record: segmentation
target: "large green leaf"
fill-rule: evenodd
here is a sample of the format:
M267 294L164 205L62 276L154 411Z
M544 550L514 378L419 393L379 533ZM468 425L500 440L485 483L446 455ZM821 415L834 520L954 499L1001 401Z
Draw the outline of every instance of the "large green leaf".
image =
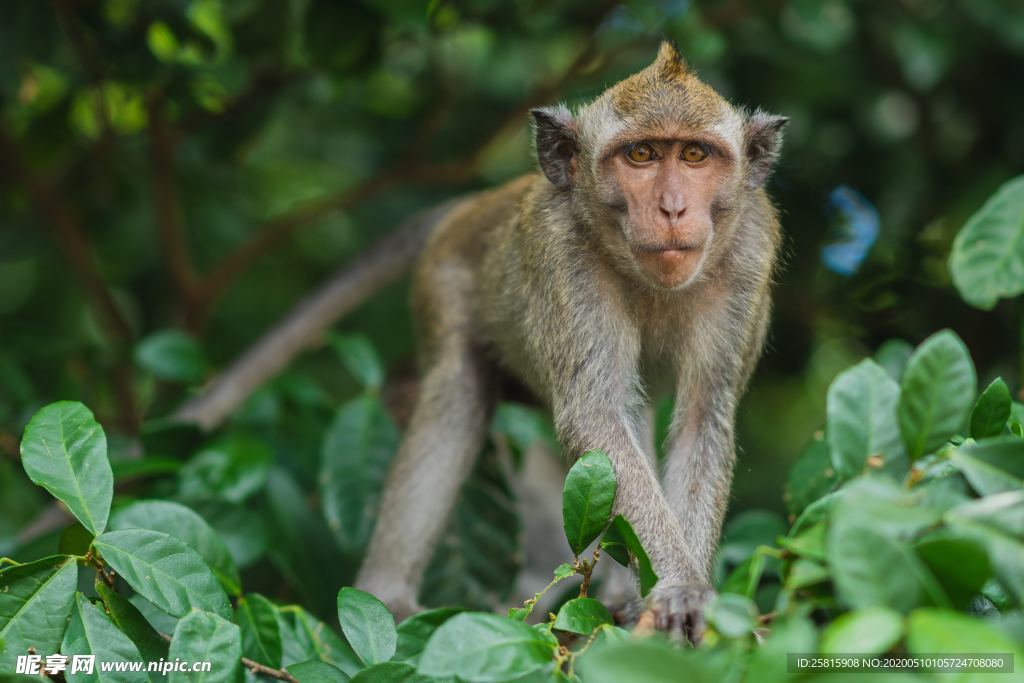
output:
M418 660L430 637L440 625L462 611L456 608L440 608L422 612L412 616L402 622L397 628L398 639L394 659L415 664Z
M955 238L950 259L950 268L954 284L964 300L975 307L988 310L992 308L999 298L1012 297L1024 292L1024 176L1019 176L1006 182L967 222Z
M975 540L986 548L993 571L998 578L1014 596L1018 604L1024 605L1024 572L1020 571L1024 564L1024 491L1008 491L965 503L948 511L944 518L952 531L959 535Z
M901 478L906 474L908 465L896 415L896 409L900 394L899 385L872 359L865 359L856 365L842 373L833 381L828 391L827 404L827 435L834 470L844 479L861 474L867 466L869 456L881 456L886 470Z
M323 510L332 532L343 550L354 555L361 553L367 544L374 524L384 478L389 464L398 447L400 434L377 395L367 394L352 400L341 407L325 435L321 456L320 480Z
M282 663L286 667L293 663L316 659L332 664L350 676L364 667L350 646L333 629L298 606L286 606L278 609L278 613L283 645Z
M440 626L430 639L420 659L419 673L436 677L457 677L480 682L503 681L524 676L540 669L553 661L555 646L534 629L518 621L487 613L462 613L450 619Z
M658 578L647 554L631 525L622 515L617 515L612 521L605 533L600 544L601 548L623 565L629 565L628 560L630 556L635 560L640 586L641 595L646 596L656 583Z
M352 678L353 683L435 683L437 679L425 676L419 674L414 666L404 662L387 662L371 666L361 671Z
M886 607L876 606L863 608L842 614L826 627L822 635L821 650L823 654L861 653L868 654L881 654L890 650L900 639L903 633L903 615Z
M30 479L44 488L66 505L71 512L93 535L98 535L105 530L113 493L113 476L108 459L105 434L88 409L80 403L61 401L47 406L38 411L26 427L21 444L22 463Z
M588 597L581 597L567 601L559 610L554 625L556 629L588 636L603 624L614 624L608 609L599 601Z
M633 639L627 642L614 644L595 651L588 651L580 660L578 669L586 683L716 683L739 679L739 675L727 676L727 666L722 664L722 660L704 655L701 651L679 649L653 639ZM742 660L728 652L732 664Z
M984 546L978 539L960 533L955 529L945 529L932 534L915 544L915 551L941 585L943 590L956 608L967 609L974 598L981 593L981 589L992 576L992 568Z
M282 656L282 639L276 609L270 601L258 594L248 594L238 600L236 608L236 623L240 626L244 655L253 660L275 668L280 667Z
M289 673L300 683L344 683L352 679L336 667L320 660L311 660L287 667Z
M159 608L175 617L182 617L194 609L212 612L226 618L232 615L226 594L209 568L197 553L181 541L161 532L138 529L107 532L95 540L94 546L101 554L104 560L136 591Z
M346 368L359 382L365 389L379 389L383 383L384 377L384 368L379 356L367 337L363 335L352 334L343 336L337 335L331 337L330 342L339 355Z
M195 338L179 330L163 330L150 335L141 341L135 349L134 354L135 362L142 368L150 372L159 379L185 383L197 383L201 381L208 367L208 362Z
M753 633L756 624L757 610L756 605L747 597L732 593L724 593L717 596L711 604L706 608L706 614L709 624L721 635L727 638L747 638Z
M908 654L919 654L954 652L989 653L1012 653L1016 655L1017 660L1024 656L1024 646L978 617L952 611L929 608L915 610L908 618L906 643ZM998 679L999 675L993 675L992 679Z
M17 655L26 654L31 646L39 654L52 654L58 651L73 606L77 579L77 565L72 558L60 556L46 558L30 563L7 568L0 572L0 671L14 671Z
M1012 402L1008 386L1001 378L997 378L988 386L978 399L972 411L970 421L970 435L976 439L997 436L1003 433L1007 422L1011 414Z
M786 482L783 497L788 511L793 515L800 515L809 505L825 496L835 487L838 480L832 463L830 449L822 434L817 434L810 442L791 467Z
M168 643L161 637L140 612L129 600L117 593L101 580L97 580L95 586L97 592L104 604L107 613L113 623L133 641L144 661L156 661L160 659L166 659L168 651Z
M190 613L179 621L173 635L167 660L179 660L187 662L210 662L210 671L205 673L189 672L172 672L168 678L169 683L234 683L238 674L242 652L240 631L238 627L217 614L198 610Z
M339 592L337 600L339 621L343 632L353 650L366 665L370 665L388 661L394 655L397 642L397 633L393 616L382 602L372 595L350 587L344 587Z
M959 468L975 490L983 496L1006 491L1021 490L1024 486L1024 441L1014 436L1008 435L963 445L952 453L952 460Z
M828 560L832 570L837 596L841 603L852 608L887 607L904 613L926 602L926 589L923 577L927 571L910 549L898 541L870 527L846 525L830 530L827 541Z
M610 459L604 452L591 451L582 455L569 471L564 482L562 505L564 531L570 547L575 555L579 555L598 537L611 518L616 489L616 475Z
M217 534L203 518L189 508L174 502L153 500L136 502L115 512L109 523L113 531L133 528L148 529L162 532L181 540L198 553L209 566L225 589L234 596L241 592L241 583L237 568L227 547Z
M96 664L92 673L65 671L65 678L71 683L90 683L94 682L131 683L150 681L145 671L104 671L99 663L114 662L143 662L142 657L135 643L114 624L103 611L95 606L83 594L77 593L70 621L64 636L60 651L64 655L96 655Z
M943 330L929 337L915 350L904 372L898 410L899 425L909 456L914 459L933 451L942 445L965 424L967 414L974 402L976 387L975 370L966 347L957 335L949 330Z
M219 441L196 454L179 470L179 492L186 499L205 499L210 498L239 503L260 491L267 482L273 457L272 453L266 443L253 437L242 435L232 435Z

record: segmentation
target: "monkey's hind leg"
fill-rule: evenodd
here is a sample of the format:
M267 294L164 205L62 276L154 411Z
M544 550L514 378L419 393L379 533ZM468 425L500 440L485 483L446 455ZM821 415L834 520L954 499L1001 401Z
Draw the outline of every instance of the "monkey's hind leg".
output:
M410 424L385 485L378 519L366 558L356 581L356 586L377 596L401 619L419 610L418 594L424 571L451 512L459 492L482 446L491 409L487 364L464 343L455 344L449 339L425 374Z

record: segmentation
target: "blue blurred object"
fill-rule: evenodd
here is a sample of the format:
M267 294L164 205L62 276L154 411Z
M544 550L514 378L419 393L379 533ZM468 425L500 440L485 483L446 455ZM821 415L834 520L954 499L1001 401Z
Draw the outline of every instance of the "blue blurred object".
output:
M834 189L829 196L832 230L838 235L838 239L822 248L821 257L824 264L829 270L844 276L851 276L857 272L878 237L880 223L877 209L862 195L854 189L844 185Z

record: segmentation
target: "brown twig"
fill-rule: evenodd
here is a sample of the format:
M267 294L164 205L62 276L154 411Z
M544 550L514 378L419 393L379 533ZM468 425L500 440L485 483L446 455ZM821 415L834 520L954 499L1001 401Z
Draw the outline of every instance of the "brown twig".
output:
M130 326L114 299L113 295L97 268L86 231L72 211L68 200L49 182L34 175L27 165L19 145L0 126L0 170L14 177L27 191L37 213L51 229L58 244L85 290L87 300L96 312L108 335L121 352L130 347L134 336ZM112 374L112 384L124 426L131 431L138 423L136 403L132 388L130 364L121 362Z
M175 143L173 134L164 112L165 103L161 96L153 95L147 101L151 155L151 176L155 215L162 244L162 251L168 272L184 308L186 327L192 329L197 322L198 304L194 270L188 248L183 222L175 169L174 149Z
M290 683L300 683L284 667L278 669L265 665L244 656L240 658L240 663L254 673L266 675L278 680L286 681ZM158 635L167 642L172 642L172 636L157 630Z

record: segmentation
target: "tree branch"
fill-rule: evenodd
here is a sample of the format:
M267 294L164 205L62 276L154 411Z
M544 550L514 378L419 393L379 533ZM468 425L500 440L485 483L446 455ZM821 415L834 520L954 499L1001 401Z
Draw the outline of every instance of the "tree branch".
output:
M121 354L132 345L134 335L128 322L121 311L97 268L86 231L70 208L70 204L55 186L33 174L27 165L19 145L0 126L0 169L10 174L26 189L37 213L52 230L59 246L85 290L87 300L95 311L106 332ZM139 419L131 379L131 365L120 361L112 376L112 385L123 423L130 430L136 427Z
M169 275L180 297L185 314L186 327L191 328L197 323L198 303L194 269L192 265L184 229L175 173L174 149L175 141L164 112L164 99L158 95L148 98L147 104L151 153L151 176L155 215L163 247L162 251Z
M175 414L175 419L196 424L203 429L210 430L218 426L257 388L284 368L298 353L314 344L336 320L362 303L383 286L397 279L417 254L430 229L453 206L450 202L411 219L396 231L386 236L350 264L343 267L320 288L298 304L288 316L253 345L218 377L205 392L187 401Z

